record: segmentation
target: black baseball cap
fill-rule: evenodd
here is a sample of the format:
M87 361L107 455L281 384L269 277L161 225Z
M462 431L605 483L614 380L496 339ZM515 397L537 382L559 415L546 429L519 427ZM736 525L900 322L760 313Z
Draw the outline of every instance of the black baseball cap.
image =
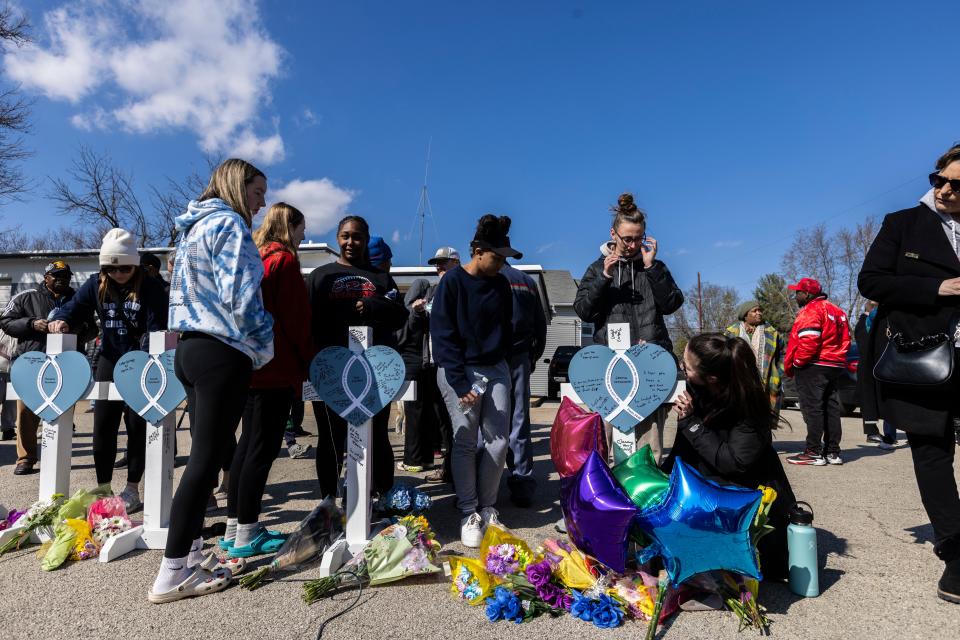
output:
M45 267L44 275L51 275L59 273L65 273L69 275L72 274L72 270L66 262L62 260L54 260Z

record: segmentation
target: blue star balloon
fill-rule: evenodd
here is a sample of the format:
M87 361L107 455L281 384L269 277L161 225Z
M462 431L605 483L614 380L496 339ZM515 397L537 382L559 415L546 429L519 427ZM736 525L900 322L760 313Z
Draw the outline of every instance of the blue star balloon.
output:
M639 513L636 519L641 529L653 542L644 557L660 554L674 587L698 573L713 570L729 570L758 580L762 579L754 547L751 542L750 528L761 502L762 492L735 486L722 486L705 478L677 457L671 474L669 487L661 503Z
M623 573L625 569L628 536L631 523L638 510L629 497L617 483L606 464L595 449L575 475L561 479L561 504L569 538L578 549L595 558L618 573Z

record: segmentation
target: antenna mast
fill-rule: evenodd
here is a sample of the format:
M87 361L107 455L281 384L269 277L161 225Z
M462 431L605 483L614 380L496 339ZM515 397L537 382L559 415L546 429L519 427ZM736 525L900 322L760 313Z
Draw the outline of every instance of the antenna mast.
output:
M430 203L427 184L428 180L432 142L432 135L429 140L425 168L425 174L418 204L417 213L419 220L419 264L423 266L423 251L424 229L425 219L427 215L433 216L432 207Z

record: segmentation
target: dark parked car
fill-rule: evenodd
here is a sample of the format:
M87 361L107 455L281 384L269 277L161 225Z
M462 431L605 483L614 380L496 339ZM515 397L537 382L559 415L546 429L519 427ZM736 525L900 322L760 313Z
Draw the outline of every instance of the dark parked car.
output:
M560 394L560 383L569 382L568 370L571 359L582 347L580 346L558 346L551 358L544 359L548 364L548 398L559 398Z
M852 415L859 405L859 397L857 391L857 373L859 362L859 353L856 343L852 342L846 355L846 375L840 379L839 388L839 397L842 411L845 416ZM799 402L794 378L784 378L783 385L783 407L785 408L793 406L799 408Z

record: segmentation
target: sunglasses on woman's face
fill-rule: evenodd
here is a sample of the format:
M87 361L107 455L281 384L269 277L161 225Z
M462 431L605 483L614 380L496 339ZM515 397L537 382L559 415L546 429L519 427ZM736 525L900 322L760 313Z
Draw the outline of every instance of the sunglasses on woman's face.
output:
M939 174L939 172L934 172L929 175L929 181L932 187L936 189L940 189L948 183L954 192L960 193L960 179L949 179Z
M128 274L132 272L135 266L129 265L125 265L123 266L111 266L103 267L103 273L110 274L115 272L123 274Z

